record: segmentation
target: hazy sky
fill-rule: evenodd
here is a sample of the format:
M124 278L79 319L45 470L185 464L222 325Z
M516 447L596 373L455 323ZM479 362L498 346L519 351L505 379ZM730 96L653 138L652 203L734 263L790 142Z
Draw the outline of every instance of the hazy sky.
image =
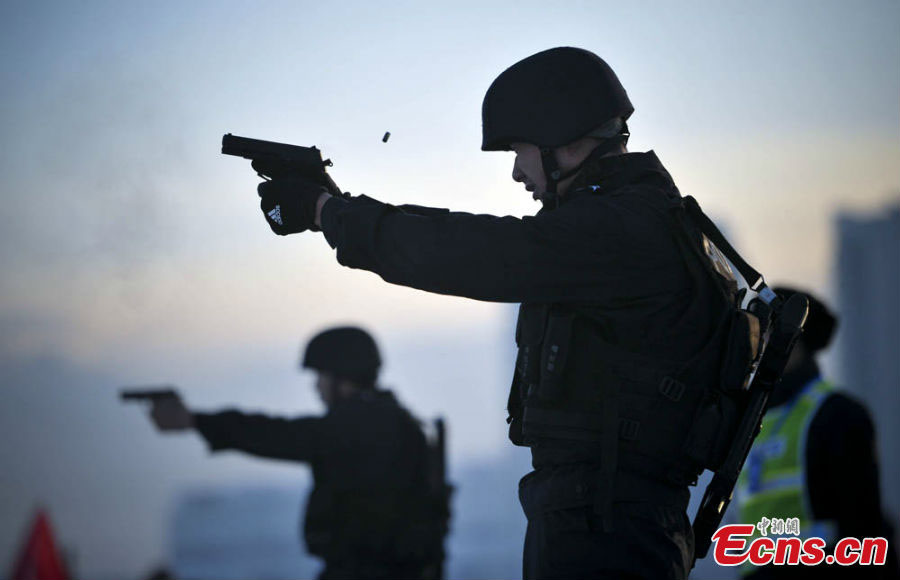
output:
M510 179L512 155L480 152L480 103L490 82L511 63L551 46L572 45L596 51L616 69L634 104L631 150L655 150L685 194L692 194L725 225L750 262L773 279L820 287L830 282L832 216L840 209L870 210L898 200L900 178L900 2L781 1L777 2L470 2L444 3L304 2L4 3L0 9L0 171L3 201L0 217L0 363L3 369L0 503L0 563L34 502L47 502L70 529L85 525L72 497L92 497L93 530L80 540L81 563L86 574L122 570L134 573L162 553L162 515L132 521L144 545L114 558L102 551L102 536L121 526L121 513L104 505L130 505L139 494L155 494L149 505L159 506L180 483L257 476L261 463L235 458L208 462L196 438L156 438L135 410L122 408L111 398L120 383L171 381L183 386L190 401L208 407L233 403L289 413L320 409L294 369L300 342L325 325L356 320L380 337L388 362L386 378L418 414L449 416L455 461L498 454L505 448L503 413L511 347L511 308L426 294L385 284L374 274L340 268L320 234L275 238L259 215L255 177L247 162L218 154L223 132L319 147L335 162L332 174L342 188L381 199L499 214L526 215L538 209L527 193ZM64 438L65 457L44 453Z

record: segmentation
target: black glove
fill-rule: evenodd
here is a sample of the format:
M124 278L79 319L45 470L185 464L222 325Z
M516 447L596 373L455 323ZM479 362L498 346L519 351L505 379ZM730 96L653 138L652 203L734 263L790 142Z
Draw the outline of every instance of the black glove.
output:
M303 232L307 230L320 231L315 224L316 207L319 197L324 193L328 193L327 188L310 180L297 176L281 177L261 183L258 187L258 193L261 199L260 207L269 225L275 234L282 235Z

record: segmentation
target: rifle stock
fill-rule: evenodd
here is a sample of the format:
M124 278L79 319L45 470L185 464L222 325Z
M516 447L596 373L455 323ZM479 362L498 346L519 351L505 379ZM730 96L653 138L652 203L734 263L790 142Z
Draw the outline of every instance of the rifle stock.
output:
M738 477L753 443L760 430L762 420L767 408L770 395L781 376L794 345L801 332L808 313L808 299L800 294L795 294L784 304L774 308L770 334L749 387L750 397L741 421L735 434L727 457L707 487L693 523L695 542L694 562L706 556L711 545L711 538L720 525L726 510L731 501Z

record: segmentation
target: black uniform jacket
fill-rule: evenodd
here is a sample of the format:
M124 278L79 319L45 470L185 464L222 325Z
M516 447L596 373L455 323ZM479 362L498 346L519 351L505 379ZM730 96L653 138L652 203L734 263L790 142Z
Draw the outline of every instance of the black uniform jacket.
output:
M388 391L364 391L355 396L334 404L324 416L287 419L243 413L231 410L213 414L195 413L195 426L213 451L229 449L243 451L257 456L310 463L313 472L314 486L306 509L305 539L310 552L331 561L345 558L364 559L399 559L398 551L410 551L409 546L400 546L412 530L416 500L426 492L426 441L419 425Z

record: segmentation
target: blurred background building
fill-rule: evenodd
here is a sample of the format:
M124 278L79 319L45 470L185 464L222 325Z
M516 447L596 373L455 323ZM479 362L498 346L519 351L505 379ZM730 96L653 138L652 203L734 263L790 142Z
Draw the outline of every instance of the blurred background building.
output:
M304 492L310 484L306 480L304 486L266 485L205 487L187 490L177 499L168 531L171 571L176 578L214 578L223 580L260 579L315 578L320 568L319 561L305 554L298 540L299 517L303 514Z
M900 203L880 212L864 214L845 212L838 213L835 221L837 232L836 266L837 312L841 318L836 337L838 372L842 387L862 399L872 414L878 437L883 505L895 525L900 517L900 397Z

